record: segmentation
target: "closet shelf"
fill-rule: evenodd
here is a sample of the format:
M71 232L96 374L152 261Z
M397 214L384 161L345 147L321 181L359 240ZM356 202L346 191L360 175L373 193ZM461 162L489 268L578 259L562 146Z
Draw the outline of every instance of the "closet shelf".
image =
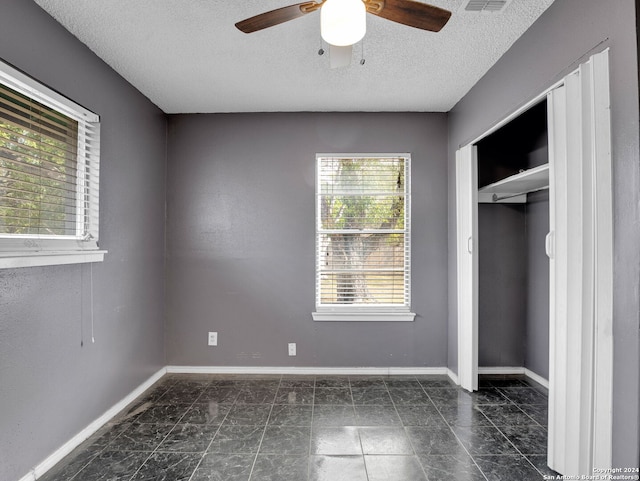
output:
M486 203L501 202L513 202L522 203L526 202L526 194L532 192L548 188L549 184L549 164L545 164L540 166L524 171L483 187L478 190L478 201Z

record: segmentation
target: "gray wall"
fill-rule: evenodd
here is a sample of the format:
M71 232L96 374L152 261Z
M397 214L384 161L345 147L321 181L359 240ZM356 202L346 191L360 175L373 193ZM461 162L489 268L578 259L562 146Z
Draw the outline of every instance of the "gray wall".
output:
M0 270L0 480L17 480L164 365L163 338L163 300L164 199L166 121L162 113L30 0L2 0L0 8L0 57L100 115L102 119L101 196L100 247L109 250L104 263L90 265L73 265ZM90 343L90 276L93 280L95 344Z
M469 142L568 73L596 47L610 46L614 203L614 377L614 422L613 443L614 462L619 466L638 466L638 448L640 360L639 356L640 276L640 227L638 223L640 198L637 49L636 45L635 6L632 0L605 2L598 0L557 0L449 113L449 239L455 239L455 150ZM457 370L456 279L455 244L451 242L449 254L449 366Z
M548 191L529 194L527 204L479 204L479 333L478 351L480 367L525 367L548 380L549 366L549 262L545 250L545 237L549 230L549 210Z
M447 339L447 219L446 114L396 113L284 113L280 114L236 114L171 116L169 121L167 259L167 355L169 365L298 366L446 366ZM413 309L417 315L414 323L313 322L310 314L314 309L314 276L315 154L319 152L412 152L412 237ZM206 334L209 330L219 332L219 347L207 347ZM287 342L297 342L298 357L287 357Z
M478 362L480 367L519 367L524 366L526 339L527 301L527 248L525 222L525 207L521 204L489 204L479 203L478 208L478 220L479 242L478 248L479 268L479 277Z
M526 285L527 295L525 332L524 367L541 376L545 379L549 379L549 260L545 251L545 239L550 227L549 214L549 201L548 190L528 195L525 217L527 242L526 269L527 274Z

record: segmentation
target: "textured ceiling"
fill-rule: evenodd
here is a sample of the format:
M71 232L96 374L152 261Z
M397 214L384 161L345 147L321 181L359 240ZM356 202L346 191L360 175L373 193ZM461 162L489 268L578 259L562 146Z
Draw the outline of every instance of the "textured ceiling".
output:
M449 111L554 0L513 0L502 13L465 13L463 0L433 0L428 3L453 11L450 22L438 33L426 32L367 14L367 33L363 43L355 45L351 67L330 70L328 54L320 56L320 14L316 12L295 20L248 35L237 30L233 25L239 20L296 2L281 0L33 0L166 113L256 112L267 111ZM362 46L366 63L360 64Z

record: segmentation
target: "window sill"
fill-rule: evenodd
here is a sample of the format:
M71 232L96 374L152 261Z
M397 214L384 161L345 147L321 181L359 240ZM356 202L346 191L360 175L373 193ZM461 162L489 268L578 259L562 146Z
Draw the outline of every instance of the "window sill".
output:
M107 251L103 250L87 250L85 251L49 251L27 252L0 252L0 269L7 268L33 267L40 266L58 265L83 263L102 262Z
M332 322L384 322L388 321L395 322L413 322L416 314L411 312L382 312L378 311L372 312L312 312L313 321Z

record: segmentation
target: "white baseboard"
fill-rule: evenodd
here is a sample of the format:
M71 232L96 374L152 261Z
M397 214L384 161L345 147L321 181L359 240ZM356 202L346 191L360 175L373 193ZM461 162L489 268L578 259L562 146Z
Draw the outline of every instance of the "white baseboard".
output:
M460 385L460 382L457 374L450 369L447 368L446 373L451 380L451 381L457 385Z
M458 375L450 369L445 367L424 367L297 367L275 366L271 367L255 366L178 366L166 366L167 373L196 374L253 374L276 375L408 375L447 375L455 385L459 385ZM478 369L479 374L525 375L548 389L548 381L534 372L522 367L482 367Z
M30 472L18 480L19 481L35 481L36 479L34 470L31 470Z
M534 381L541 385L547 389L549 388L549 381L536 373L526 368L522 367L478 367L478 374L508 375L524 375Z
M525 367L508 367L500 366L498 367L478 367L478 374L483 375L483 374L494 375L523 375Z
M433 368L423 367L299 367L275 366L271 367L253 366L167 366L167 373L212 374L243 374L286 375L447 375L449 370L445 367L437 367Z
M34 481L42 476L78 446L102 427L133 401L162 377L166 372L166 368L162 368L140 385L133 391L86 427L36 466L26 475L22 477L19 481Z
M549 381L536 373L530 370L525 368L524 371L525 376L526 376L541 385L547 389L549 389Z

